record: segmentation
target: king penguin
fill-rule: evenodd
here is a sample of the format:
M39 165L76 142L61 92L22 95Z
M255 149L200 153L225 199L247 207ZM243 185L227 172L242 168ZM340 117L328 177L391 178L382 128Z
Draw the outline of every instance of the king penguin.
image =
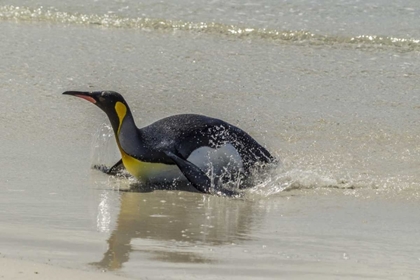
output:
M209 166L216 167L220 170L229 170L228 165L235 167L233 172L237 171L246 179L253 167L263 164L274 162L275 158L270 153L248 134L239 128L219 119L195 114L183 114L166 117L140 129L136 125L129 106L121 94L111 91L96 91L92 92L72 91L67 91L62 94L75 96L86 100L94 104L104 111L108 117L114 132L117 145L122 157L108 172L110 172L122 164L129 173L141 182L147 182L156 177L165 176L174 170L184 176L194 188L203 193L212 193L212 179L209 175Z

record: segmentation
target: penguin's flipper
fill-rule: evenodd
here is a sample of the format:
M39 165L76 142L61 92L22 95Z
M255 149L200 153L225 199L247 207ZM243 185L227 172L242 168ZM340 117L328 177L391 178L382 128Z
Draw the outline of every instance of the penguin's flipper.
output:
M120 160L113 165L106 173L109 175L116 175L120 170L120 169L124 168L124 166L121 158Z
M117 175L120 170L124 167L122 163L122 159L121 159L116 163L110 168L109 168L106 166L101 164L99 165L93 165L92 168L100 171L106 174L111 175Z
M196 189L203 193L210 193L211 181L208 177L202 170L192 163L178 156L171 152L167 151L165 153L169 158L173 160L183 174Z

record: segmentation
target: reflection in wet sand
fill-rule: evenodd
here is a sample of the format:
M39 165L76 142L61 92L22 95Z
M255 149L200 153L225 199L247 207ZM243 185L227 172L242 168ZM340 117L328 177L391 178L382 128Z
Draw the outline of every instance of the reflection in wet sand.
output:
M253 210L254 202L186 192L170 191L156 191L151 193L121 192L121 204L116 226L108 240L108 249L104 254L103 259L94 265L111 270L120 269L130 258L130 254L134 251L138 251L152 259L168 262L204 263L216 261L204 256L204 250L208 250L209 246L217 246L239 242L249 239L251 229L261 220Z

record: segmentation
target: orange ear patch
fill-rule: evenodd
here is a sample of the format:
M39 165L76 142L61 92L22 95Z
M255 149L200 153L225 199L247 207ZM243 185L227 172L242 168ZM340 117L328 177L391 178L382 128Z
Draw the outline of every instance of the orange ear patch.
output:
M117 102L115 106L115 110L117 114L119 119L119 123L118 132L118 134L121 127L124 117L126 116L127 110L126 106L122 103L121 102Z

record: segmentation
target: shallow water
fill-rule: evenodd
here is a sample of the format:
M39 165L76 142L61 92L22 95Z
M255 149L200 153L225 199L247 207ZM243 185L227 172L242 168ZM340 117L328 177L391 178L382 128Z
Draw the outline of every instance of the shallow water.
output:
M104 270L134 278L190 279L198 277L208 279L309 278L330 279L335 278L414 279L420 275L418 247L419 153L418 45L417 2L403 4L347 1L334 3L298 1L243 3L197 2L194 7L186 3L138 3L126 2L58 3L21 1L0 7L1 97L0 169L0 221L1 255L87 270ZM64 90L93 90L110 89L123 93L132 108L138 125L143 126L167 115L190 112L221 118L246 130L281 160L282 165L238 200L183 191L126 192L133 180L109 177L89 168L93 163L112 165L119 158L106 124L106 116L89 103L60 95ZM388 40L367 40L354 44L350 39L367 34L381 36ZM233 33L246 28L259 30L244 36ZM273 7L274 18L263 12L265 6ZM190 23L206 22L206 27L192 28ZM273 30L286 31L285 35L276 35ZM298 34L292 31L302 28L307 31ZM163 19L157 26L155 19Z

